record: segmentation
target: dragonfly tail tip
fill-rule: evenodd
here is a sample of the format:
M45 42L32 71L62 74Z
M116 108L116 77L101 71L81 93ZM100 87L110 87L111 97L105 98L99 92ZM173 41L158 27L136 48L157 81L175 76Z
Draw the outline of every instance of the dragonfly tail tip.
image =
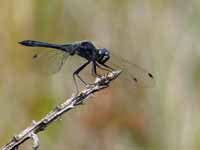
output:
M23 40L25 41L21 41L17 43L25 46L33 46L33 42L35 41L27 40Z

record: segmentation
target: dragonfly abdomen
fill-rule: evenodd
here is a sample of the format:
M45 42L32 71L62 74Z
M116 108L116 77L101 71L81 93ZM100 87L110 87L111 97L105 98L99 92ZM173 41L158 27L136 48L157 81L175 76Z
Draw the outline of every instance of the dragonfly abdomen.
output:
M51 48L58 49L64 51L66 51L66 49L60 45L58 44L52 44L44 42L35 41L31 40L27 40L19 42L21 44L25 46L36 47L40 47Z

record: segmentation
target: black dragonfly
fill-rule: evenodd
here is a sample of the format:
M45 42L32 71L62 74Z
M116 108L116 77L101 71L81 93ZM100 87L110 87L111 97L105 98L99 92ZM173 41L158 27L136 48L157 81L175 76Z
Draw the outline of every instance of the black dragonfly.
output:
M115 66L119 67L123 72L125 74L132 79L136 85L146 87L153 86L154 82L154 78L153 75L144 69L112 53L110 54L109 50L105 48L96 48L92 42L90 41L82 41L66 44L53 44L44 42L29 40L25 40L20 42L19 43L25 46L36 47L41 47L57 49L58 50L52 51L44 51L40 53L35 54L33 57L34 60L45 60L49 62L48 66L44 66L47 68L51 68L49 73L55 73L59 71L62 67L68 56L72 56L77 55L81 57L86 59L87 61L76 69L73 73L73 78L76 88L77 94L78 92L78 85L76 79L76 77L82 82L86 85L88 85L88 84L79 74L85 67L91 63L92 65L92 71L91 69L92 76L96 77L100 75L97 72L97 68L107 71L111 71L115 69L106 63L109 62L110 58L115 57L115 59L118 59L118 64L115 63Z

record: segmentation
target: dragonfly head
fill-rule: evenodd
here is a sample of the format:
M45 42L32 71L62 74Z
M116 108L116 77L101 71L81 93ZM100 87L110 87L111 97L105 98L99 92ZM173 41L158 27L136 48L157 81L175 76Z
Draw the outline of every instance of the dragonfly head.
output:
M102 63L104 63L108 61L110 57L110 55L109 51L105 48L99 48L101 49L97 49L97 62Z

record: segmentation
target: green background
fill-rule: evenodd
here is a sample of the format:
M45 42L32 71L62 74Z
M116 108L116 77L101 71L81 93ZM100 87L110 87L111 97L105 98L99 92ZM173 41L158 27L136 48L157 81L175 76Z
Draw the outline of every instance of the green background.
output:
M18 133L30 124L32 120L38 120L73 93L74 89L71 73L81 62L78 57L71 57L70 59L59 73L53 76L45 76L32 69L32 58L35 49L20 46L18 42L26 39L30 39L58 43L64 43L83 40L92 40L100 47L105 47L123 57L153 73L157 84L152 88L135 88L129 81L123 80L123 76L119 78L109 88L95 95L87 104L77 108L64 115L61 120L54 123L46 130L39 134L42 149L55 150L91 150L196 150L200 149L200 58L200 1L196 0L111 0L0 0L0 116L0 146L6 144L11 137ZM31 141L22 144L21 149L31 149ZM83 76L90 79L91 74L86 71Z

